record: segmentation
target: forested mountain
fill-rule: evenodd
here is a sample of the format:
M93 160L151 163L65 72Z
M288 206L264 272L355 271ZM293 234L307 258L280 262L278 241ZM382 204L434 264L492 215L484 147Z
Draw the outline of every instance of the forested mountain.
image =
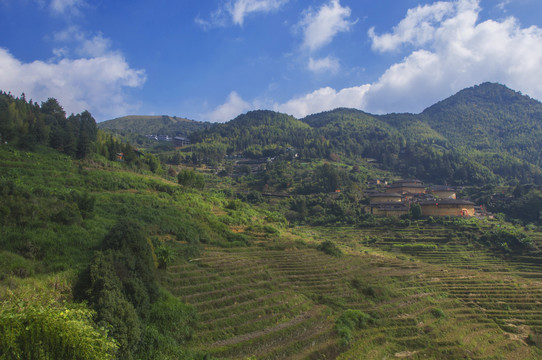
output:
M421 113L419 118L448 139L453 146L462 146L483 151L502 151L537 165L542 163L541 151L542 147L542 103L498 84L485 83L478 86L462 90L455 95L428 108Z
M203 130L210 125L208 123L191 120L184 118L173 117L164 115L160 116L136 116L126 116L98 123L98 128L106 130L110 130L116 133L123 134L128 134L130 133L140 135L157 134L173 136L180 134L185 136L195 131Z
M373 115L354 109L338 109L308 116L299 121L290 116L269 111L255 111L242 115L227 123L214 126L202 132L193 134L192 138L195 143L222 144L224 154L265 155L261 148L277 148L293 146L301 156L308 159L323 158L357 161L361 158L374 158L386 169L407 177L416 177L428 182L464 185L482 185L488 183L542 183L541 159L542 137L542 104L499 84L486 83L465 90L428 108L420 114L401 114Z

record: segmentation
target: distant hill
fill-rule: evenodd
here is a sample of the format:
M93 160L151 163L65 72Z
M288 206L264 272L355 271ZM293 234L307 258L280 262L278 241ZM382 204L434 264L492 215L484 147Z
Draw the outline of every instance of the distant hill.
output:
M100 129L109 130L121 134L139 134L137 135L157 134L174 136L179 134L185 136L197 131L202 130L210 126L210 123L196 121L183 118L173 117L164 115L160 116L133 116L126 116L102 122L97 124Z
M278 154L290 146L295 147L300 156L309 159L323 158L356 161L361 158L374 158L385 169L395 172L403 176L419 178L428 182L462 185L505 182L542 183L542 103L512 90L501 84L485 83L464 90L428 108L419 114L399 114L373 115L359 110L342 108L311 115L299 120L291 116L271 111L254 111L241 115L230 121L193 134L193 141L207 144L220 143L227 152L246 155L270 153L265 150L273 147Z
M449 140L454 146L466 146L470 148L483 151L504 152L539 166L542 165L542 103L518 92L512 90L503 85L492 83L486 83L465 89L425 110L417 117Z

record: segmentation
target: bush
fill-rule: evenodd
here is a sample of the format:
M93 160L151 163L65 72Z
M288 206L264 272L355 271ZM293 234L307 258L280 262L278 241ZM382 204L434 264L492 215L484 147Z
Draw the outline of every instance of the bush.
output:
M444 312L441 308L434 308L431 310L431 314L436 318L442 318L446 317L446 316Z
M329 240L325 240L319 245L318 245L317 249L329 255L336 256L338 256L337 257L342 255L342 251L339 249L335 243Z
M192 170L183 169L177 174L178 183L183 186L190 187L202 190L205 186L205 180L203 175L199 174Z
M94 359L98 360L105 359L113 359L117 346L115 342L107 337L106 333L97 329L92 321L93 314L90 310L83 308L62 308L51 306L22 306L18 304L2 304L0 310L0 359L70 359L79 360Z
M348 309L336 320L335 324L335 328L341 339L341 343L345 346L349 344L352 338L352 332L357 329L361 329L365 328L370 324L374 322L371 316L359 310Z

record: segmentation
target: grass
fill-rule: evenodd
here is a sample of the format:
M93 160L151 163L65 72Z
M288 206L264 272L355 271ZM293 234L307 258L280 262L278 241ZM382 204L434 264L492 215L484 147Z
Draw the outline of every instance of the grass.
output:
M432 358L516 358L535 359L542 356L540 348L526 343L540 332L542 286L524 275L520 268L527 265L519 261L509 262L489 248L473 247L472 243L453 236L445 225L418 225L416 229L409 227L398 239L394 229L319 228L309 227L281 231L282 238L289 238L291 242L278 247L272 245L273 239L256 247L231 249L207 248L198 263L180 263L163 276L181 299L195 306L203 317L204 325L196 335L198 339L188 345L198 349L206 348L217 358L242 358L251 355L264 359L283 357L292 358L362 358L373 359L385 357ZM343 327L339 332L334 324L346 311L363 312L374 321L369 328ZM315 246L327 238L343 251L343 256L337 257L318 251ZM327 315L323 318L320 312L313 314L309 309L322 309ZM514 334L509 331L519 327L526 331ZM300 239L307 239L309 246L300 246ZM536 258L536 254L524 256Z
M0 206L0 293L18 292L33 301L31 288L40 289L40 294L50 287L61 290L61 300L70 301L70 284L78 271L85 267L107 231L122 217L141 223L154 243L166 243L177 252L174 263L159 273L162 286L197 310L199 322L193 337L186 345L189 350L208 352L216 358L301 359L335 358L344 359L418 358L541 359L542 309L542 275L540 246L542 235L531 228L529 235L535 246L518 253L507 253L477 241L478 236L494 225L489 222L418 221L409 226L335 227L288 227L282 215L232 201L223 191L202 192L184 189L172 182L149 174L126 171L117 164L98 159L77 162L46 149L41 153L27 153L0 146L0 190L3 200ZM349 321L338 322L341 317L364 319L365 315L372 320L368 326L350 326Z

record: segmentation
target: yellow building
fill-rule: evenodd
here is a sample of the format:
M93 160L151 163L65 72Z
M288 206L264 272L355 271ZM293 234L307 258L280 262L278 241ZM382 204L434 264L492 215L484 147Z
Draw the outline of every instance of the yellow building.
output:
M423 201L419 203L421 207L422 215L423 216L474 216L475 212L474 207L475 204L471 202L466 200L448 199L443 199L441 200L437 200Z
M414 194L422 194L426 192L425 186L423 186L422 182L418 180L400 180L395 182L387 187L386 192L390 193L394 193L407 194L405 193Z
M370 197L370 204L387 203L399 203L403 201L403 198L401 194L395 193L376 193L369 195Z
M431 192L436 198L443 199L456 199L456 190L453 188L446 186L445 186L436 185L431 188Z
M388 217L399 217L403 215L409 214L409 208L403 205L399 206L392 206L380 204L375 206L371 206L371 214L376 215Z

